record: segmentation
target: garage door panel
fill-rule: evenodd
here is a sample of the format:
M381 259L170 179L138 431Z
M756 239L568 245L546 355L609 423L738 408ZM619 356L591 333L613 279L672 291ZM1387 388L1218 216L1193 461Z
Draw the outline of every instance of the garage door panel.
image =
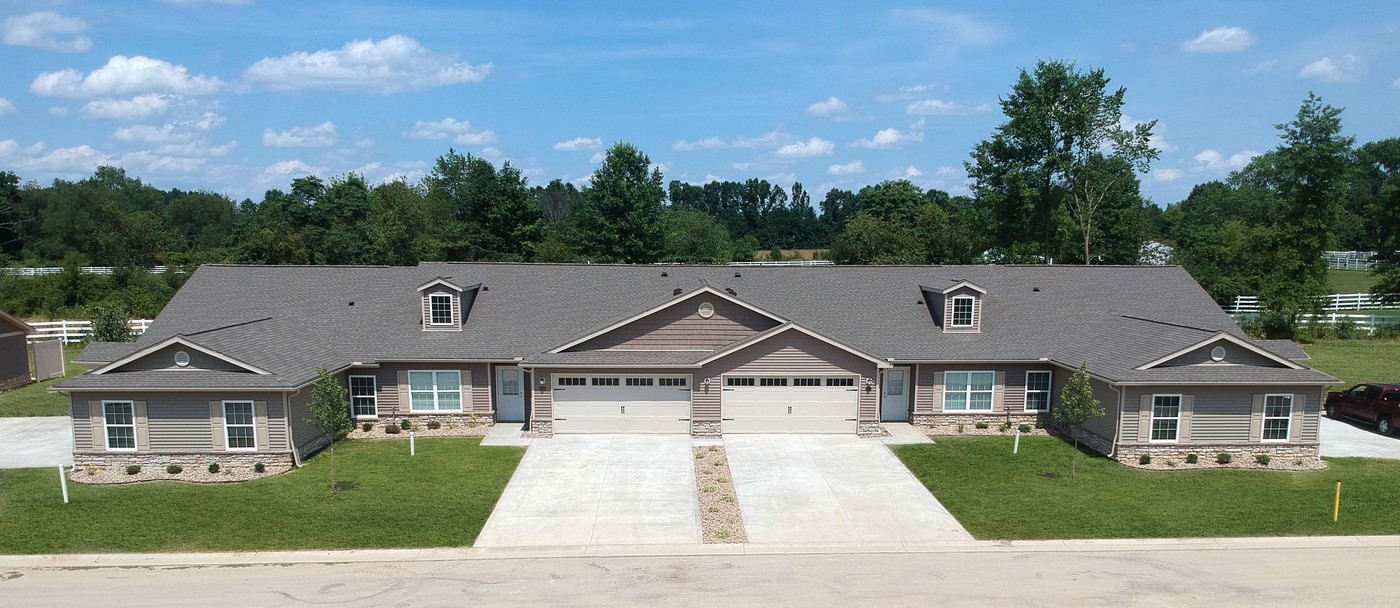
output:
M811 378L802 378L807 382L799 383L797 378L766 377L769 387L757 376L750 384L747 378L733 382L726 381L722 399L722 433L854 433L857 429L858 393L849 386L824 383L820 386L809 386Z
M656 376L628 375L601 376L591 373L587 377L588 385L555 387L554 394L554 433L689 433L691 408L688 375L684 386L640 386L628 385L623 378L650 378L656 384L660 384L659 378L679 378L675 375ZM617 384L597 384L593 378L618 378Z

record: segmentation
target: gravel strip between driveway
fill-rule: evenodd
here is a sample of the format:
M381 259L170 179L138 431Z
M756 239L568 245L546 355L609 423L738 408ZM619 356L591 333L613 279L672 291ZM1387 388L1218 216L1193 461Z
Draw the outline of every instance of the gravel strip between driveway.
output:
M704 544L745 543L747 538L725 450L719 446L693 447L695 457L696 489L698 493Z

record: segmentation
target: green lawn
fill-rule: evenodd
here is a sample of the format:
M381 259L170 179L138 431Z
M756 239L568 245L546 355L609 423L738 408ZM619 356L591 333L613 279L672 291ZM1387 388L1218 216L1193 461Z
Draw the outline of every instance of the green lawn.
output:
M69 404L66 395L48 393L47 389L69 377L84 373L87 368L72 364L73 358L82 351L82 346L71 346L65 349L65 356L67 377L34 383L0 393L0 417L59 416L69 416Z
M1400 462L1363 459L1329 459L1329 471L1301 473L1254 471L1147 471L1130 468L1101 456L1082 456L1077 479L1069 479L1072 446L1058 437L1022 437L1019 455L1012 455L1010 437L946 437L934 445L895 446L897 456L977 539L1044 539L1396 534L1400 529ZM1334 482L1343 481L1341 515L1338 523L1331 522Z
M1370 271L1328 269L1328 278L1334 293L1369 293L1370 289L1378 282L1378 278L1373 276Z
M62 505L56 471L49 469L0 470L0 554L39 553L227 551L471 546L524 453L522 448L480 447L478 439L425 439L417 441L417 456L410 458L406 441L347 441L337 444L337 481L353 481L354 487L332 496L328 490L329 456L323 451L300 469L279 476L243 483L204 485L174 482L155 482L117 486L87 486L70 483L71 504Z
M1343 387L1349 387L1362 382L1380 382L1395 383L1400 382L1400 341L1360 339L1356 340L1326 340L1300 346L1312 359L1305 362L1308 366L1341 379Z

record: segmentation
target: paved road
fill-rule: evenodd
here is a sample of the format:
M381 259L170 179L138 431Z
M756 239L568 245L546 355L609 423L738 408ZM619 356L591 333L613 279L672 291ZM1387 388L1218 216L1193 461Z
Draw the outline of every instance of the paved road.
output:
M0 418L0 468L23 468L68 466L72 464L73 441L71 427L71 419L67 416Z
M1320 434L1321 442L1321 455L1325 457L1361 457L1395 459L1400 459L1400 437L1393 436L1387 437L1375 433L1372 424L1350 419L1333 419L1323 416L1321 420Z
M333 605L346 607L451 605L572 606L803 606L879 605L888 606L1188 606L1395 606L1395 589L1390 584L1376 585L1375 574L1400 571L1398 546L1300 546L1283 549L1265 541L1260 548L1181 546L1131 549L1031 550L1011 549L928 553L521 558L397 561L326 564L93 568L32 568L0 565L0 597L8 606L192 606L220 607Z

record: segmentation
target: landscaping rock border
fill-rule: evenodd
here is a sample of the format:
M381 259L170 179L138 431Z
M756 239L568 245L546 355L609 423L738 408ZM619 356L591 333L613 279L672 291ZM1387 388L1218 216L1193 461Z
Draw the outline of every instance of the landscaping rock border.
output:
M425 421L412 421L412 428L416 438L451 437L476 437L485 436L494 424L490 422L469 423L450 421L442 422L438 429L429 429ZM398 421L380 421L358 421L354 429L345 436L350 439L377 440L408 439L410 431L404 430L393 434L385 432L386 425L399 425ZM368 432L363 431L363 423L372 423L372 429Z
M746 543L747 539L743 521L725 450L723 446L693 446L696 477L696 490L698 494L704 544Z
M267 464L263 473L256 473L252 467L222 467L218 473L209 473L207 467L187 466L178 474L169 474L163 466L143 466L140 472L133 475L127 474L124 467L89 466L73 468L68 478L75 482L90 485L106 485L125 484L156 481L170 481L205 484L234 483L275 476L291 471L294 467L276 464Z

